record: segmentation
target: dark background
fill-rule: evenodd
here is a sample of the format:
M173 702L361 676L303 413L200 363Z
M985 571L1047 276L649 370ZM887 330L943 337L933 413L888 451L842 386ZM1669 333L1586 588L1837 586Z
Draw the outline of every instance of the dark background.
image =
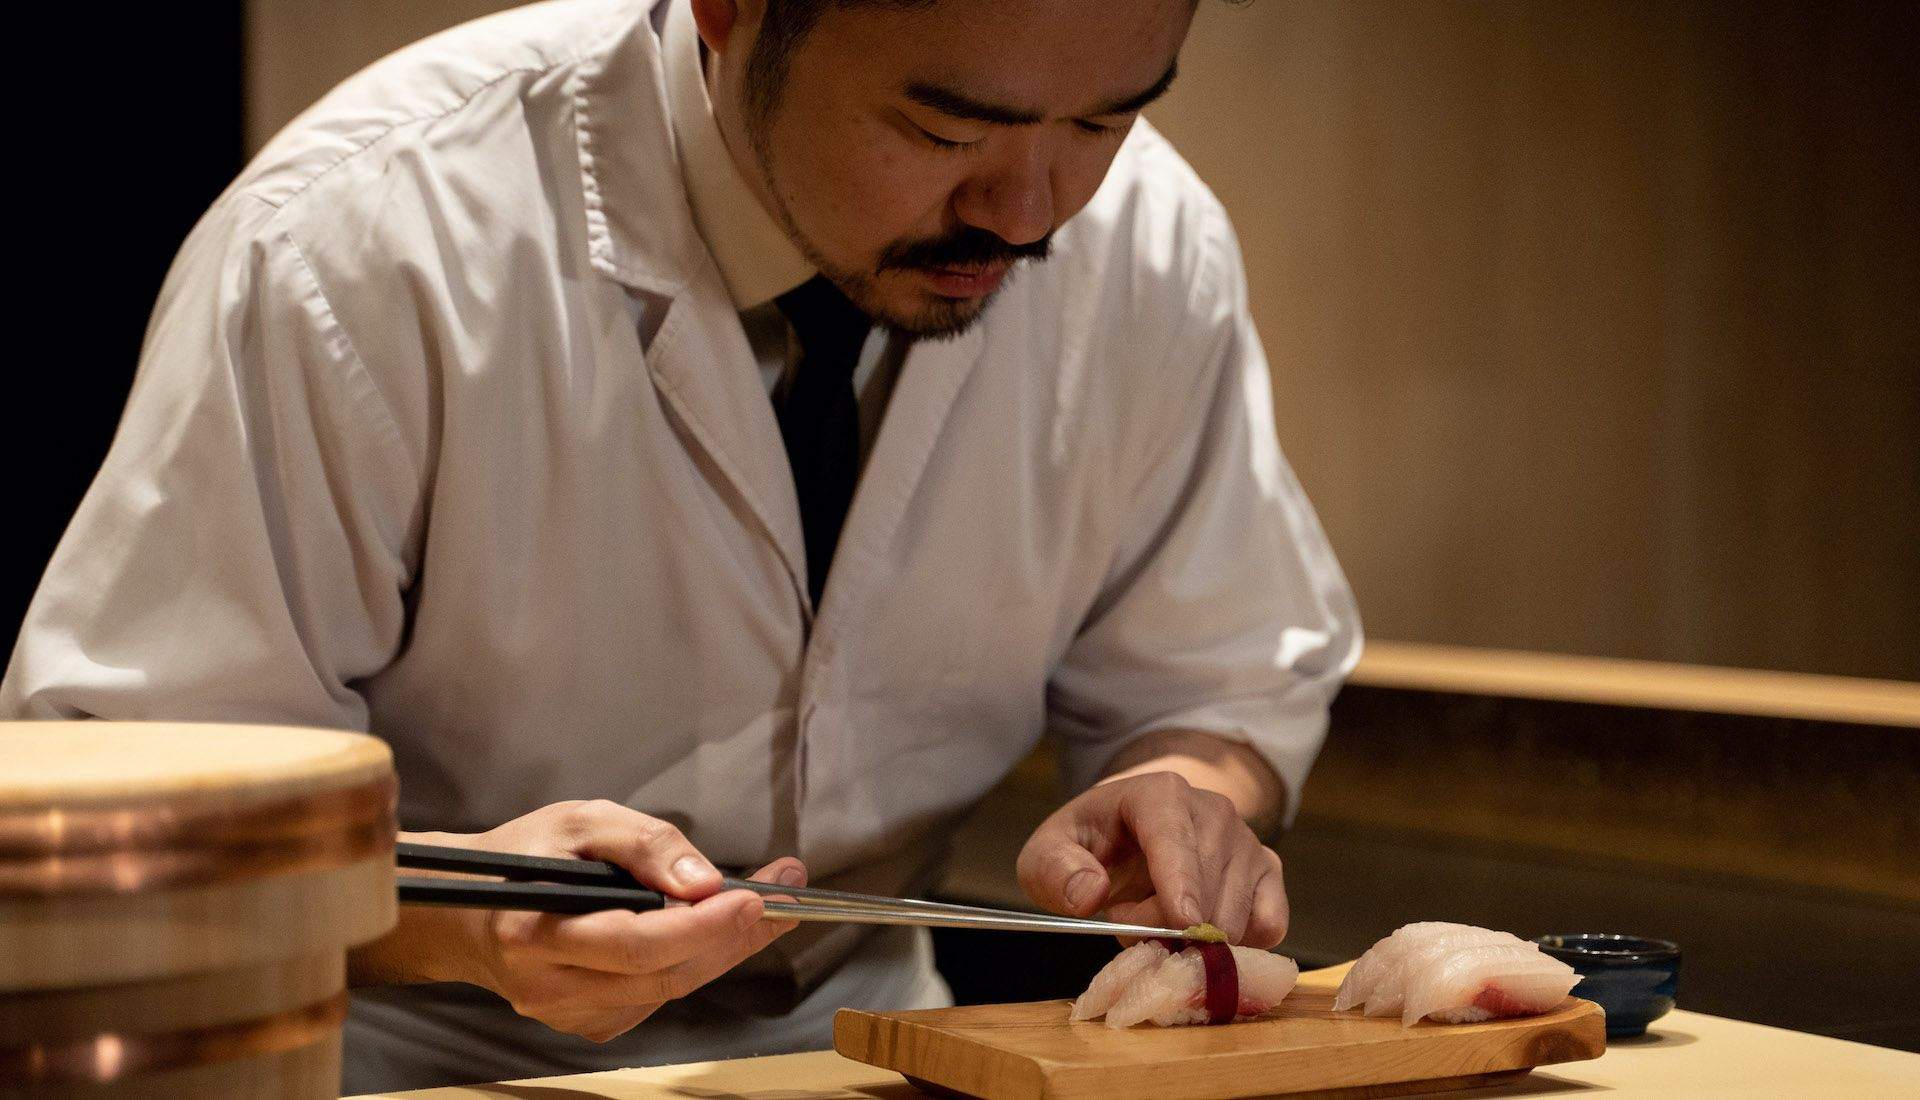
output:
M10 655L22 615L58 539L106 450L129 389L148 315L171 258L193 223L242 166L242 3L202 1L187 5L129 6L106 12L79 4L44 20L39 56L13 84L15 137L16 284L19 309L12 317L15 373L0 439L0 463L14 491L6 509L12 520L0 554L0 634ZM54 49L50 43L85 44L75 49Z

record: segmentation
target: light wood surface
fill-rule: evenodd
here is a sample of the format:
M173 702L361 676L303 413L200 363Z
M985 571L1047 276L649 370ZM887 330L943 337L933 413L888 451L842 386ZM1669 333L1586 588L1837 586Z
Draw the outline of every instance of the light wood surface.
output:
M0 899L0 991L51 989L114 982L131 982L269 963L324 948L338 953L384 934L397 920L393 857L390 849L345 867L210 886L176 889L158 893L47 900Z
M1680 1010L1658 1021L1645 1038L1615 1041L1600 1059L1552 1066L1497 1087L1445 1094L1449 1098L1577 1095L1603 1090L1619 1100L1669 1100L1673 1097L1793 1098L1814 1096L1885 1097L1920 1095L1920 1055L1815 1036ZM564 1096L572 1100L828 1100L916 1100L923 1095L896 1074L826 1051L537 1079L501 1086L454 1087L377 1095L414 1100L499 1100L506 1096ZM1337 968L1302 975L1303 986L1324 988L1341 971Z
M145 981L38 992L10 991L0 998L0 1048L21 1041L29 1034L42 1041L68 1041L100 1032L147 1032L205 1028L237 1019L253 1018L323 1001L345 989L345 975L337 949L282 958L266 964Z
M1608 705L1920 728L1920 683L1816 675L1388 641L1370 641L1349 682L1358 685L1448 692L1469 695L1595 703Z
M54 800L67 807L127 799L173 799L203 796L225 799L267 799L349 787L391 774L391 754L383 742L361 734L303 728L237 724L144 722L0 722L0 759L7 763L0 775L0 812L34 807Z
M1473 1024L1401 1026L1400 1020L1332 1012L1333 991L1317 985L1297 989L1266 1017L1217 1027L1111 1029L1097 1022L1068 1022L1069 1001L971 1006L893 1013L842 1010L836 1017L835 1046L839 1053L971 1096L1027 1100L1124 1098L1176 1100L1327 1093L1347 1089L1426 1082L1425 1090L1485 1083L1487 1075L1597 1057L1604 1052L1604 1017L1597 1005L1573 998L1545 1016Z

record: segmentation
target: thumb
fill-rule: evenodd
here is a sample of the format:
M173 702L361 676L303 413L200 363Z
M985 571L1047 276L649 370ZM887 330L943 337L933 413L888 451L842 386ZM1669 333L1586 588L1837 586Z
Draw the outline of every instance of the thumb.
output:
M1050 823L1038 829L1023 849L1017 864L1018 879L1033 902L1050 911L1077 916L1087 916L1101 909L1107 901L1111 884L1107 871L1096 857L1063 830L1049 828Z

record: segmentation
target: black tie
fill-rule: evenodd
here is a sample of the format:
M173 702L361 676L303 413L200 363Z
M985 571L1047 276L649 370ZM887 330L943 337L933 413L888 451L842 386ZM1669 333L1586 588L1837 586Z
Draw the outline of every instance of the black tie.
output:
M852 376L871 321L824 276L816 276L775 300L798 336L802 351L792 384L777 413L795 483L804 535L810 591L816 608L819 604L836 544L850 506L859 473L860 425Z

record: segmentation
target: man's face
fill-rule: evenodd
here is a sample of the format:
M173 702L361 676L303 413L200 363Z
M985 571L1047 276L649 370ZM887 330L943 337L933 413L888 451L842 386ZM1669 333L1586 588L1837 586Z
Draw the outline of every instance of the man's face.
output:
M747 54L760 25L760 5L746 4L721 57L716 108L743 131L761 178L751 181L809 259L869 315L897 329L930 336L955 334L975 319L1018 259L1044 257L1051 232L1092 198L1144 101L1164 90L1193 14L1194 0L943 0L917 9L829 5L788 58L785 78L762 113L743 108Z

